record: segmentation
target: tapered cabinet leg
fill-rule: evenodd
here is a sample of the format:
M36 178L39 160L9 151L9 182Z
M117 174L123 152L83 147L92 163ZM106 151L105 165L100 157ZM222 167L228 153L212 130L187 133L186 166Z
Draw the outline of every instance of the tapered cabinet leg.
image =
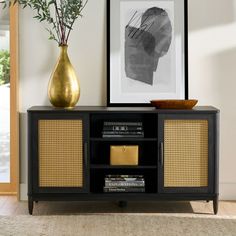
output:
M219 202L218 196L214 198L213 203L214 214L216 215L218 212L218 200Z
M28 210L30 215L34 214L33 213L33 209L34 203L32 198L30 196L28 199Z

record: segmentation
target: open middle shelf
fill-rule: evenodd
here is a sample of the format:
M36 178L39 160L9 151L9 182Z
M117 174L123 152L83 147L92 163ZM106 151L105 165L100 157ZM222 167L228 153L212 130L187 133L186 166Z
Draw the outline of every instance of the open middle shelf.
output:
M90 150L90 191L93 193L99 193L108 194L104 191L104 187L106 188L106 182L107 176L132 176L141 176L143 180L144 184L145 193L157 193L157 162L158 150L157 127L157 118L156 114L148 113L144 114L136 113L111 113L107 114L101 113L91 115L90 124L90 136L89 140ZM135 146L138 147L138 165L110 165L111 151L111 146L124 146L124 148L131 146ZM129 130L128 135L117 134L116 131L112 131L117 129ZM140 135L128 136L135 130L140 130L144 133ZM108 138L104 134L104 130L108 130L111 134ZM119 192L109 192L109 194L123 194ZM135 191L135 182L130 191ZM122 186L117 186L125 189L126 190L124 182ZM105 127L105 123L110 125L109 127ZM143 194L143 192L137 192L136 194ZM114 191L118 191L120 189L114 189ZM126 194L131 192L124 191ZM114 184L122 184L118 181L119 183Z
M110 147L114 145L124 146L135 145L139 147L138 156L139 154L139 165L142 166L157 166L157 156L158 142L156 141L152 141L146 142L134 140L133 141L129 141L121 139L114 142L113 140L104 140L103 142L99 141L100 142L94 141L90 141L90 161L91 165L104 165L108 166L110 163Z

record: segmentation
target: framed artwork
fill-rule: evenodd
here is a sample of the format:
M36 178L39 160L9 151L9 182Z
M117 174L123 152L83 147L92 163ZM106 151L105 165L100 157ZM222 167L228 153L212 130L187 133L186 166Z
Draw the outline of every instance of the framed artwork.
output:
M188 43L187 0L107 0L107 43L108 47L107 54L107 75L108 79L107 84L107 106L148 106L151 100L164 99L188 99Z

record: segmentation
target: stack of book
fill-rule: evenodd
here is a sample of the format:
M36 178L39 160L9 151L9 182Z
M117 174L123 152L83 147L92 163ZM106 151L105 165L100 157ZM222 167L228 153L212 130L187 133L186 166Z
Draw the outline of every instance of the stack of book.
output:
M144 137L143 125L142 122L104 122L102 135L103 135L104 139L106 137Z
M119 193L123 192L128 193L141 193L145 192L145 181L143 175L108 175L105 177L105 181L104 192L111 193L115 193L115 192Z

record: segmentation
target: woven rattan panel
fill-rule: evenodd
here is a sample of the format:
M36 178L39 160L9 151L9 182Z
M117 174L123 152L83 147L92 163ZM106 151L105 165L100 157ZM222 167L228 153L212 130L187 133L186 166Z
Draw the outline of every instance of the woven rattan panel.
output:
M164 125L164 187L208 187L208 120L165 120Z
M83 135L82 120L39 120L39 165L39 187L83 187Z

